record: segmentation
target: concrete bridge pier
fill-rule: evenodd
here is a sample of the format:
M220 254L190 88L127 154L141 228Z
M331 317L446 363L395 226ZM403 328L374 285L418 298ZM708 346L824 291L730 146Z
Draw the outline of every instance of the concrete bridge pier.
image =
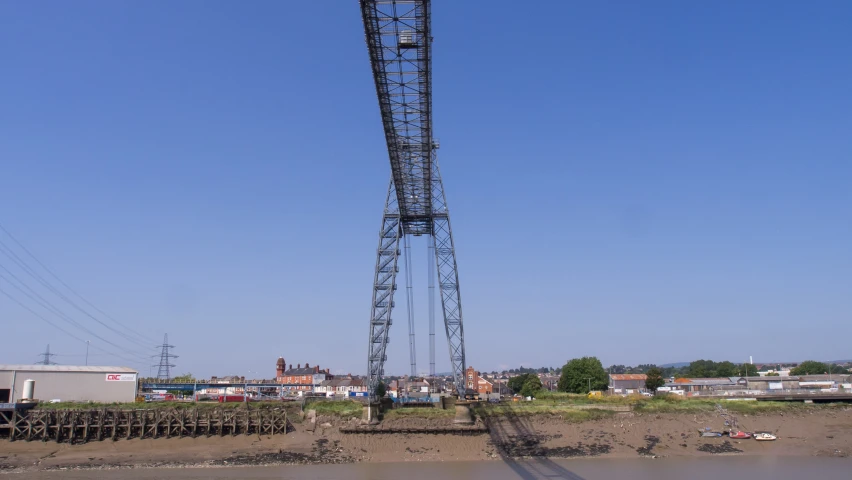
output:
M377 425L379 422L379 412L380 402L369 402L363 405L362 424Z
M478 402L464 401L460 400L455 402L455 416L453 422L454 424L463 425L472 425L474 422L471 409Z

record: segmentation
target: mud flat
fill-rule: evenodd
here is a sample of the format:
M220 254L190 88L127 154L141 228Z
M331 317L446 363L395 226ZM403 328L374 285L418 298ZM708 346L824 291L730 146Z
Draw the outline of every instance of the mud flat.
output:
M720 417L711 413L615 413L604 418L574 423L560 416L541 413L533 415L502 415L477 419L477 424L488 429L487 433L464 435L407 433L403 434L349 434L341 432L341 428L357 425L358 419L320 416L315 424L297 423L288 435L119 440L80 444L0 441L0 472L161 467L211 467L296 464L329 464L366 462L507 460L521 458L648 458L738 456L799 456L848 457L852 451L852 408L838 408L827 410L803 410L790 413L771 413L739 416L740 427L747 431L773 431L780 439L774 442L700 437L697 430L709 426L720 429ZM385 419L385 426L408 431L424 428L434 431L452 424L452 418L410 418Z

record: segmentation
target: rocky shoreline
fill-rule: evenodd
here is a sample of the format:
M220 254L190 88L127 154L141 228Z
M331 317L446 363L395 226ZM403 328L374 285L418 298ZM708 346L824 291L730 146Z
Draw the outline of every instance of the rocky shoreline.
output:
M339 427L357 422L333 417L317 417L314 430L308 423L296 424L293 433L276 436L248 436L92 442L78 445L32 442L0 442L0 474L35 471L144 468L218 468L236 466L259 466L333 464L364 462L499 460L508 462L524 458L653 458L731 455L786 456L822 456L845 457L852 453L852 409L845 408L826 411L804 411L793 414L764 414L744 416L739 420L744 429L774 431L780 436L777 442L700 437L699 429L718 423L718 417L711 414L662 414L620 413L606 418L577 423L568 422L555 415L503 416L476 420L488 427L488 433L472 435L425 434L343 434ZM449 418L412 418L385 420L394 427L410 429L440 426L452 422Z

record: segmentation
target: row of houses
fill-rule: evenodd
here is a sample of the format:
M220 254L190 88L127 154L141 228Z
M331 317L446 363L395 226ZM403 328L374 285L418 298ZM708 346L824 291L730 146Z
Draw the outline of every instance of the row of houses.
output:
M318 365L298 364L294 368L292 364L287 365L283 357L279 357L276 363L276 373L275 382L281 385L282 390L288 393L302 395L306 393L324 394L328 396L351 396L366 393L368 389L364 378L348 375L332 375L329 369L321 369Z

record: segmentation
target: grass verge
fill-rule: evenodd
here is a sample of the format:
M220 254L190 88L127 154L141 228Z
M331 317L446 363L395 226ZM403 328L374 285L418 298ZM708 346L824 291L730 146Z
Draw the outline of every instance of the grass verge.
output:
M304 408L307 410L316 410L317 415L324 415L344 417L361 417L364 406L356 401L346 401L323 401L311 403Z

